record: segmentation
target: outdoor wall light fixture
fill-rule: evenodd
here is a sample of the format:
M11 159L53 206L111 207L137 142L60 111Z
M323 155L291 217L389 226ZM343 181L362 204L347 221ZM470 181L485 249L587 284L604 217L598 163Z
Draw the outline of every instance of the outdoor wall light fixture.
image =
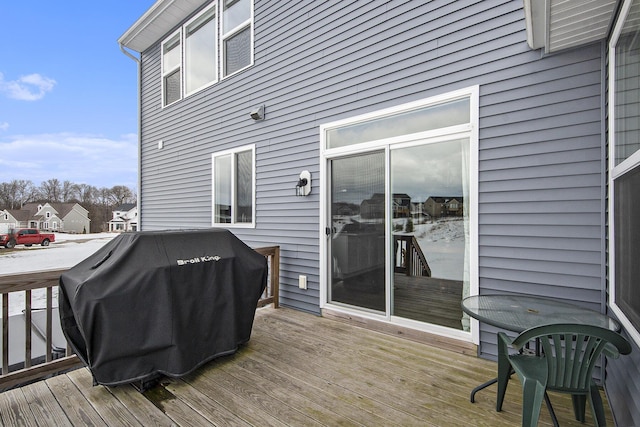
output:
M256 107L251 111L250 115L253 120L258 121L264 120L265 115L264 112L264 104L260 106Z
M300 173L299 179L296 185L296 196L306 196L310 194L311 190L311 176L309 171L305 170Z

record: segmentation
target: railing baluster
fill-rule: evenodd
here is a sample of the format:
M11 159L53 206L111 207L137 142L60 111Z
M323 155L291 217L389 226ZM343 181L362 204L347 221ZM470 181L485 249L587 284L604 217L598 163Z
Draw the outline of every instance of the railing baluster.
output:
M8 293L2 293L2 356L2 374L4 375L9 372L9 345L8 314L9 313L8 308Z
M52 299L53 287L46 287L46 325L45 329L46 341L46 362L52 361L52 304Z
M32 357L32 315L31 309L32 309L31 299L32 295L32 290L25 290L25 310L24 314L25 318L25 355L24 368L28 368L31 367Z

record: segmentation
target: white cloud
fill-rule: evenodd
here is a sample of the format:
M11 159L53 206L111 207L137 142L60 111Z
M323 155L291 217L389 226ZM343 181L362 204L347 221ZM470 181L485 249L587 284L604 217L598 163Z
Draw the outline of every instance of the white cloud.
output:
M33 101L41 99L54 88L56 81L52 79L36 73L19 77L17 80L9 81L4 81L4 75L0 72L0 92L13 99L29 101Z
M6 131L9 127L9 123L5 122L0 122L0 131Z
M16 179L31 180L36 186L49 179L67 180L79 184L83 183L99 187L111 187L115 185L125 185L134 188L137 184L137 135L133 134L122 135L118 138L109 138L99 135L94 135L67 133L54 134L20 135L0 138L0 183Z

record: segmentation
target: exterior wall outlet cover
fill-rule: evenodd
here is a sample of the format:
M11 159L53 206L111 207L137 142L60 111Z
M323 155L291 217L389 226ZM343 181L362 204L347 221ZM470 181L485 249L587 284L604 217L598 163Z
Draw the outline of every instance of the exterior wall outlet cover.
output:
M307 276L303 275L299 275L299 288L302 289L307 289Z

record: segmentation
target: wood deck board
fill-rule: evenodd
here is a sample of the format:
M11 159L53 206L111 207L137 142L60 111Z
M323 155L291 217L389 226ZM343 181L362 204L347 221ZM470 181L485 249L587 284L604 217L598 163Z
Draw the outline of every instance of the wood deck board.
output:
M92 378L90 372L86 369L79 369L71 372L67 375L80 391L82 394L106 423L108 425L119 425L138 426L142 427L142 424L129 412L128 408L112 395L108 387L94 387Z
M0 401L0 416L2 420L2 425L11 426L37 426L34 414L30 411L28 403L21 389L14 389L3 393L3 397Z
M231 410L212 399L198 388L194 387L189 383L179 379L165 379L163 383L164 388L185 402L212 424L221 426L230 425L239 426L239 427L252 425L245 421Z
M107 426L89 402L67 375L59 375L46 380L46 384L69 420L73 426L81 425L94 426L98 427Z
M53 394L44 381L39 381L21 388L25 396L30 410L40 425L54 425L60 427L72 427L71 423Z
M502 413L495 412L496 385L478 392L475 405L468 401L471 388L496 375L496 363L486 360L288 309L265 308L257 311L251 340L235 354L217 359L181 379L163 378L159 385L142 394L129 385L114 387L93 386L91 374L84 368L0 394L0 418L3 425L70 425L121 426L147 425L168 426L267 426L280 427L288 425L347 426L438 426L446 425L509 426L520 424L521 390L517 379L510 382ZM551 394L555 409L562 426L582 426L573 417L569 396ZM540 426L552 425L547 410L542 408ZM613 425L608 404L604 398L607 420ZM592 421L587 409L587 426Z
M144 426L156 426L167 427L175 425L173 421L167 416L142 394L132 386L129 385L125 386L113 387L108 390L116 397L121 404L126 406L133 416Z

